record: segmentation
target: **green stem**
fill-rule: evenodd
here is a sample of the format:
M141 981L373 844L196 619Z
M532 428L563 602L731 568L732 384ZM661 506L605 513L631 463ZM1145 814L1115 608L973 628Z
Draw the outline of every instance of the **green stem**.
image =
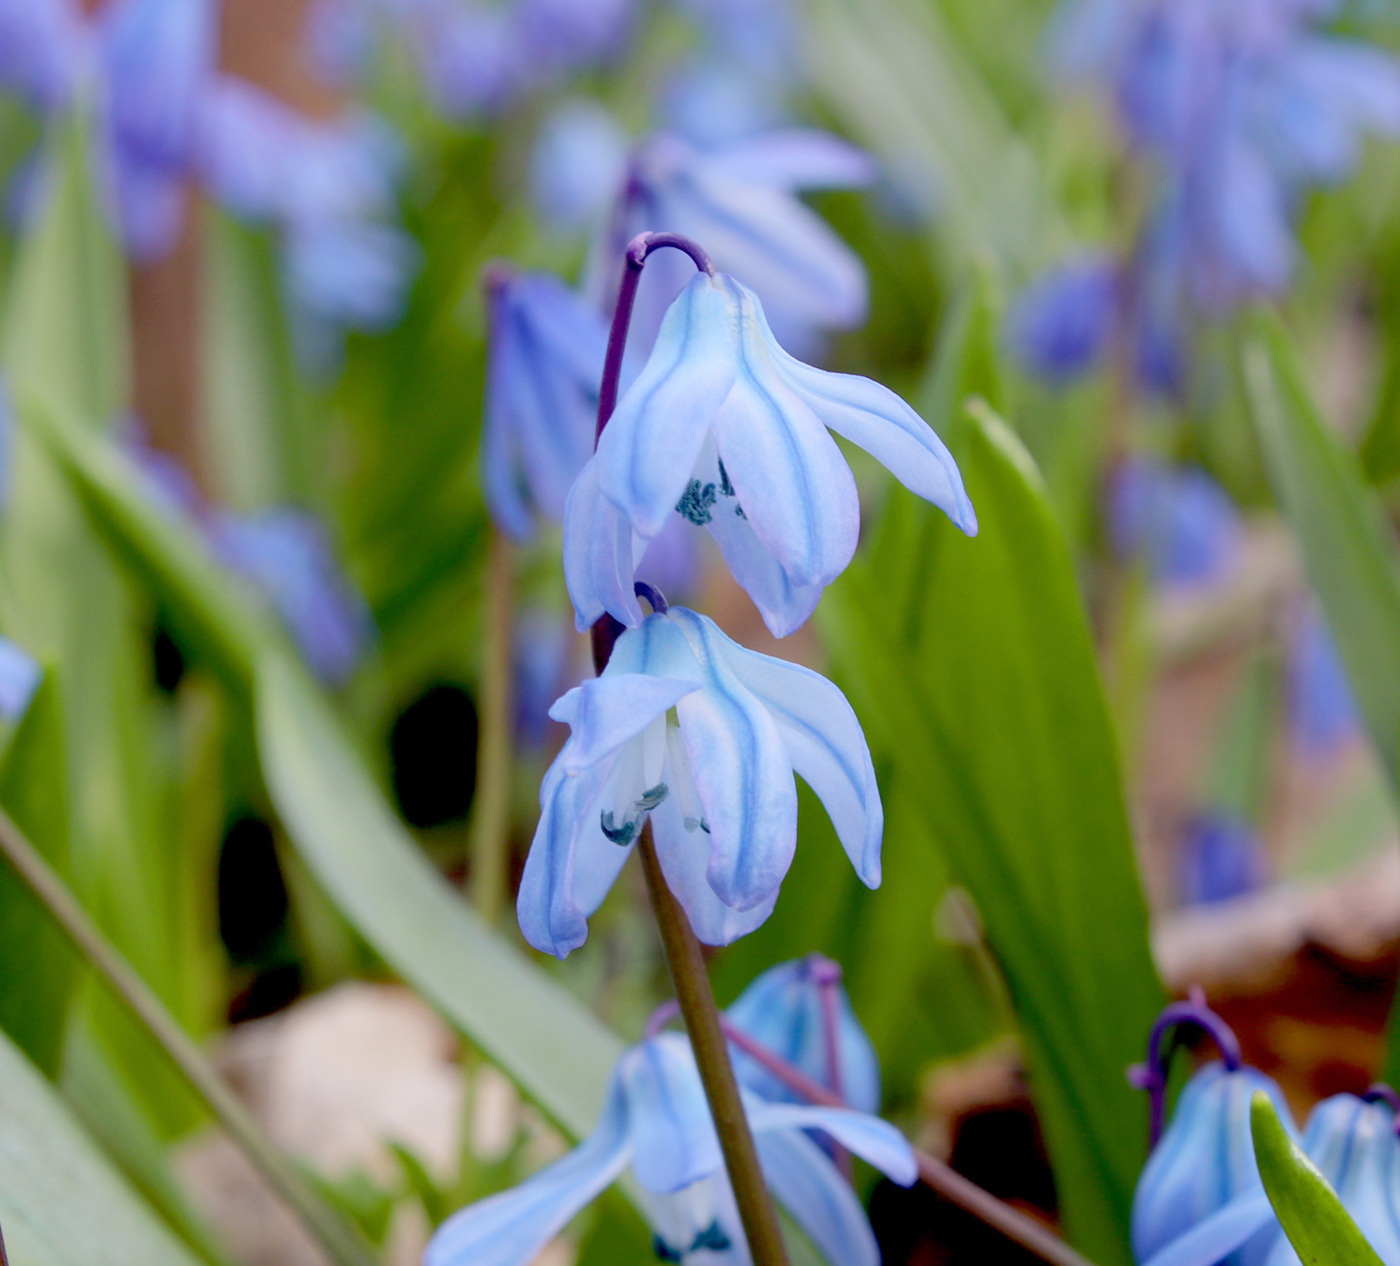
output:
M657 857L649 819L644 826L638 846L650 897L662 938L668 966L713 1118L754 1266L787 1266L787 1256L731 1064L700 945L684 911L667 885Z
M277 1150L151 990L89 918L71 892L4 811L0 809L0 852L80 953L93 966L132 1011L227 1132L337 1266L374 1266L374 1257L357 1232L321 1200L289 1160Z
M474 800L468 847L471 893L480 915L489 922L495 923L506 900L508 831L510 814L514 705L512 651L513 596L513 552L510 541L501 532L492 532L487 563L484 637L479 693L481 716Z

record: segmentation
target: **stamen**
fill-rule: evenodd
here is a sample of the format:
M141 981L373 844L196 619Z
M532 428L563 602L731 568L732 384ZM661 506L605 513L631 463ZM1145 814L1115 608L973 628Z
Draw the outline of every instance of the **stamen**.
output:
M716 1218L709 1226L702 1231L697 1233L689 1251L695 1252L707 1249L717 1252L726 1252L733 1247L731 1240L726 1236Z
M711 509L716 503L716 485L712 483L701 484L700 480L692 479L675 507L676 511L694 525L702 526L712 521Z

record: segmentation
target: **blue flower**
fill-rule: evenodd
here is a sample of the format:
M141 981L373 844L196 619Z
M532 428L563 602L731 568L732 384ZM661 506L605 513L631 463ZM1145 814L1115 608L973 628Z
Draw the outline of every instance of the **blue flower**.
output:
M1101 254L1063 263L1041 277L1018 296L1007 317L1008 342L1017 359L1032 373L1054 383L1064 382L1096 368L1106 356L1121 313L1121 285L1118 262Z
M1360 726L1358 710L1347 674L1332 636L1316 606L1309 605L1303 613L1291 641L1288 663L1289 723L1294 747L1303 758L1315 760L1330 756L1357 736Z
M1138 456L1127 461L1114 472L1109 489L1108 520L1114 546L1123 557L1144 556L1156 581L1181 589L1200 587L1220 579L1237 560L1242 534L1239 514L1223 489L1203 470L1195 466L1172 467L1156 458Z
M483 425L483 472L488 506L498 526L518 540L531 536L538 516L561 522L570 488L592 453L601 376L608 334L603 317L581 296L547 273L521 273L500 264L492 266L486 284L490 318L490 340Z
M725 945L758 927L770 914L795 850L797 806L795 772L819 795L859 876L868 887L879 885L883 814L869 751L854 712L838 688L808 669L741 648L703 616L675 606L620 635L604 674L566 693L549 712L573 731L541 784L541 815L522 878L518 902L520 927L530 945L563 958L587 939L587 917L597 908L621 869L648 816L665 876L702 942Z
M874 1046L856 1018L841 980L840 966L818 953L773 967L758 976L726 1010L726 1019L812 1080L836 1093L856 1110L877 1113L880 1101L880 1072ZM800 1097L772 1072L741 1051L733 1049L735 1073L743 1085L768 1100L801 1102Z
M82 24L77 11L68 0L0 0L0 85L19 94L37 109L48 111L58 108L69 99L81 58Z
M592 99L576 98L565 102L548 118L542 128L531 157L530 180L532 201L537 212L548 222L561 230L590 229L600 225L624 178L628 147L626 134L614 116Z
M617 280L610 270L626 243L642 230L676 231L704 244L720 269L746 278L789 343L814 331L851 328L864 321L867 310L867 279L862 261L797 194L802 191L861 187L872 182L876 169L869 155L834 136L810 129L786 128L740 139L703 151L674 135L656 134L636 146L611 236L600 254L609 268L594 284L609 293ZM648 264L633 321L634 345L645 353L666 309L686 282L684 260L662 255Z
M1252 823L1237 813L1221 808L1198 814L1190 821L1179 842L1178 865L1178 898L1184 906L1224 901L1256 890L1264 884L1267 872L1266 859L1258 833Z
M1400 1141L1397 1137L1395 1097L1389 1087L1377 1086L1364 1097L1338 1093L1313 1107L1302 1140L1302 1146L1324 1176L1382 1262L1400 1262L1400 1190L1395 1179L1400 1171ZM1299 1257L1282 1234L1266 1266L1299 1266Z
M0 718L10 722L17 722L25 713L43 675L39 664L23 649L8 639L0 636Z
M216 19L212 0L115 0L102 8L96 21L101 64L99 91L101 128L105 141L106 172L126 245L139 260L159 258L172 247L182 224L202 95L215 66Z
M569 496L565 518L565 571L580 630L607 611L629 628L642 620L631 582L641 544L659 533L673 512L711 531L738 582L748 591L773 634L784 637L805 622L826 586L848 565L858 540L859 504L854 477L827 427L872 453L910 490L944 509L962 530L974 535L977 521L955 463L933 430L898 396L868 378L824 372L790 357L775 341L755 294L730 276L697 274L668 311L653 354L623 398Z
M353 671L373 637L373 626L363 599L337 566L323 528L313 516L296 510L281 509L245 516L218 510L208 517L206 529L213 553L230 569L248 578L266 593L314 672L329 683L340 683Z
M1140 1266L1170 1261L1175 1266L1262 1266L1279 1231L1259 1176L1250 1129L1250 1106L1253 1093L1261 1088L1269 1095L1285 1127L1296 1136L1290 1112L1276 1083L1257 1070L1244 1066L1231 1069L1215 1061L1198 1070L1184 1087L1168 1128L1148 1159L1135 1192L1131 1229L1134 1254Z
M656 1254L662 1261L701 1261L718 1266L742 1266L750 1260L716 1134L689 1045L679 1034L663 1033L627 1050L614 1070L599 1126L579 1147L518 1186L459 1211L439 1228L425 1252L424 1266L526 1266L569 1220L631 1166L654 1233ZM918 1165L906 1140L888 1123L852 1110L770 1103L744 1091L744 1104L768 1187L833 1266L879 1266L879 1252L860 1202L830 1159L804 1131L818 1129L904 1186L913 1184Z

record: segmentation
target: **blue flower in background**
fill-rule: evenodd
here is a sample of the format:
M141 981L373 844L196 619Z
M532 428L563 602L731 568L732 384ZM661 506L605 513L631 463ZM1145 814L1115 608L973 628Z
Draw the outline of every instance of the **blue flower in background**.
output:
M601 376L608 335L605 320L584 298L548 273L520 273L501 263L490 267L486 282L490 334L483 430L483 466L487 504L499 528L519 540L530 536L539 517L561 522L570 488L592 453Z
M956 465L933 430L897 395L869 379L820 371L790 356L777 345L754 292L725 274L697 274L668 312L652 355L622 399L569 496L565 520L565 573L580 629L588 628L605 610L629 627L642 621L631 578L642 544L659 533L674 512L711 532L736 579L749 593L773 634L784 637L806 621L824 589L850 562L858 536L859 504L854 478L828 427L870 452L912 491L942 508L964 532L975 534L976 519Z
M1304 611L1293 634L1288 661L1288 692L1290 729L1295 749L1306 759L1322 759L1332 754L1357 737L1359 730L1359 714L1347 674L1332 636L1316 606L1309 605Z
M1131 1228L1133 1250L1139 1266L1156 1266L1159 1260L1182 1266L1263 1266L1279 1230L1258 1173L1250 1127L1250 1106L1253 1093L1261 1088L1269 1095L1286 1129L1296 1137L1291 1115L1277 1084L1254 1068L1212 1062L1195 1073L1183 1089L1167 1129L1148 1159L1135 1192Z
M866 319L868 282L862 261L818 215L795 195L802 191L864 187L875 178L875 165L867 154L835 136L811 129L789 128L742 138L704 151L673 135L654 134L633 150L621 203L597 258L605 262L589 288L611 300L617 280L613 268L627 242L644 230L675 231L702 243L720 269L745 277L788 342L810 337L812 331L852 328ZM641 284L632 326L633 345L644 354L650 348L665 312L688 279L686 261L670 252L650 262Z
M726 1019L812 1080L832 1090L859 1112L877 1113L880 1101L880 1071L874 1046L856 1018L841 980L840 965L818 953L773 967L759 975L725 1011ZM745 1087L772 1101L802 1101L790 1087L751 1057L736 1049L732 1052L736 1075Z
M720 57L692 59L672 69L658 91L658 109L665 130L703 148L715 148L758 134L775 131L788 122L785 86L781 79L755 74L740 64Z
M1051 382L1064 382L1097 368L1106 355L1120 316L1120 271L1117 262L1105 255L1094 255L1061 264L1047 273L1020 294L1007 315L1008 338L1012 352L1029 371Z
M1396 1096L1388 1086L1376 1086L1363 1097L1341 1093L1316 1104L1310 1115L1301 1141L1305 1151L1319 1169L1382 1262L1400 1262L1400 1186L1396 1186L1400 1168L1400 1139L1396 1138ZM1299 1256L1281 1234L1266 1266L1300 1266Z
M1253 825L1239 813L1215 808L1192 817L1178 844L1177 868L1179 901L1186 906L1222 902L1260 889L1267 879L1267 862L1259 835Z
M555 228L568 231L598 227L624 181L628 147L626 133L615 117L598 103L588 98L574 98L562 104L544 123L531 156L530 179L532 202L537 212Z
M1111 540L1122 557L1144 556L1156 581L1182 590L1209 584L1226 574L1237 559L1242 533L1238 512L1223 489L1204 471L1195 466L1172 467L1154 458L1140 455L1123 463L1111 476L1107 511Z
M1070 0L1052 26L1053 59L1065 78L1091 81L1108 91L1130 146L1146 161L1154 181L1142 238L1123 268L1118 318L1136 345L1134 369L1145 386L1160 391L1180 388L1180 336L1194 314L1218 315L1250 297L1282 291L1291 278L1297 253L1292 226L1302 194L1311 186L1338 183L1357 165L1363 134L1400 137L1400 63L1379 48L1317 32L1312 23L1332 14L1332 6L1267 0ZM1027 305L1068 322L1062 341L1073 353L1086 345L1080 333L1093 322L1084 293L1062 290L1033 288ZM1028 367L1059 380L1093 366L1094 357L1045 355L1062 347L1051 329L1029 343Z
M58 108L69 99L77 69L83 36L82 21L75 7L66 0L0 0L0 86L17 93L36 108L46 112Z
M39 664L23 649L8 639L0 636L0 718L10 722L17 722L27 710L43 674Z
M657 1257L664 1261L701 1261L720 1266L744 1266L750 1259L710 1113L688 1042L676 1033L663 1033L626 1050L613 1073L599 1126L579 1147L518 1186L461 1210L439 1228L425 1252L424 1266L527 1266L568 1221L631 1166L654 1234ZM879 1266L879 1252L860 1202L831 1160L804 1131L819 1130L905 1187L914 1183L918 1169L911 1148L892 1125L853 1110L770 1103L744 1091L744 1106L769 1188L833 1266Z
M883 812L867 745L851 707L837 687L810 670L739 647L705 617L676 606L621 634L604 674L566 693L549 714L570 725L572 734L544 778L540 796L542 814L523 873L517 908L523 936L534 947L562 958L586 940L587 920L611 887L649 817L666 879L703 943L727 944L760 926L772 910L795 850L797 806L794 772L801 775L821 799L860 878L869 888L879 885Z
M257 585L267 596L296 641L313 672L327 682L338 683L349 677L373 638L373 625L364 601L336 564L325 530L312 515L291 509L277 509L246 516L219 510L210 515L205 528L216 558Z

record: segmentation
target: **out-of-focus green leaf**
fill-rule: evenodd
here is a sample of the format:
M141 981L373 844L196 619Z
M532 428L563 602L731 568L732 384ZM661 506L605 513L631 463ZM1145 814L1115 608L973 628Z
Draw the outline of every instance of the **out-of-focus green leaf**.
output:
M987 254L1003 263L1030 264L1047 238L1046 221L1054 218L1031 150L1015 132L975 66L947 31L938 7L915 0L813 0L806 48L808 67L817 88L847 130L876 154L905 201L939 222L938 246L955 262Z
M105 443L37 409L20 409L21 418L49 444L84 499L99 528L149 583L177 629L189 630L191 649L206 652L237 684L243 697L254 699L263 774L293 846L337 906L383 958L466 1034L574 1137L592 1129L621 1042L571 997L480 920L435 871L387 804L320 693L282 647L278 634L236 603L221 572L200 547L146 503L133 481L131 466Z
M1304 1266L1381 1266L1381 1259L1370 1246L1326 1180L1283 1127L1267 1094L1256 1090L1251 1103L1251 1128L1255 1155L1266 1192L1277 1217Z
M937 511L897 492L882 531L867 553L829 592L821 612L836 674L865 725L878 765L913 799L953 874L971 893L1015 1005L1067 1229L1075 1244L1104 1266L1128 1260L1128 1212L1145 1149L1142 1113L1122 1074L1138 1053L1162 998L1147 942L1147 912L1136 870L1115 742L1069 555L1032 462L1010 431L983 406L973 409L957 455L982 528L969 542Z
M1400 777L1400 572L1393 537L1373 493L1366 487L1357 462L1321 418L1310 395L1296 353L1276 317L1260 315L1245 353L1244 373L1255 424L1275 494L1301 545L1308 579L1319 596L1369 734L1393 786Z
M57 1076L76 963L64 938L8 868L0 868L0 1026L47 1077ZM53 867L66 876L69 865L68 810L63 704L55 665L49 664L0 766L0 801Z
M7 1039L0 1035L0 1219L11 1266L192 1266L200 1260L178 1242L113 1168L72 1117L54 1090Z
M295 846L334 902L385 959L467 1034L566 1130L576 1137L593 1129L610 1072L622 1050L621 1043L559 987L481 922L436 872L382 798L319 693L284 657L271 653L258 664L257 712L260 754L272 800Z

